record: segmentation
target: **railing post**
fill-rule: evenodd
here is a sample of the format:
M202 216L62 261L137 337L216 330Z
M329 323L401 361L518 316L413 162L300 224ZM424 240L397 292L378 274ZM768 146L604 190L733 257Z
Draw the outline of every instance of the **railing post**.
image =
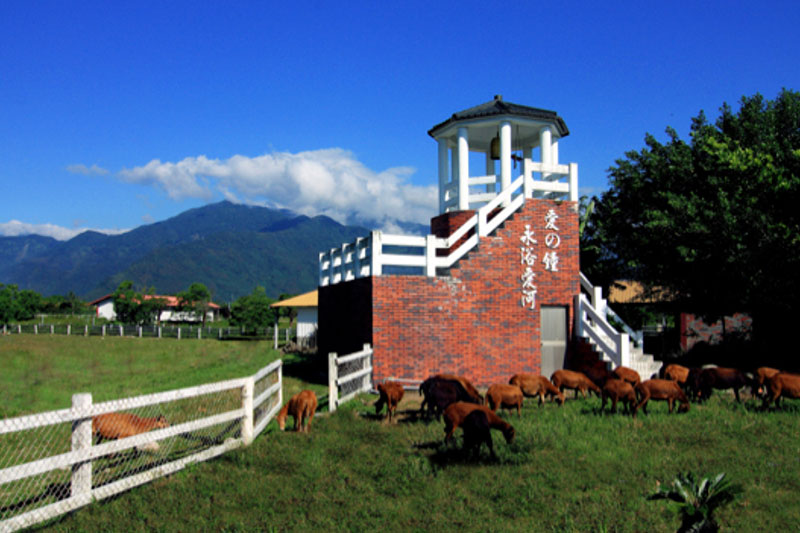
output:
M83 416L72 423L71 449L74 451L91 449L92 443L92 419L89 414L92 403L92 395L88 393L81 393L72 395L72 409L74 413ZM88 460L73 464L71 478L71 498L82 496L88 499L91 495L92 481L92 460Z
M582 294L577 294L574 298L574 337L578 338L584 336L583 327L583 321L582 317L583 313L582 304Z
M382 276L382 271L381 257L382 251L382 233L379 231L372 231L371 234L371 276Z
M579 202L578 191L578 168L577 163L569 163L569 195L570 201L575 202Z
M619 333L619 353L620 365L629 367L631 362L630 347L630 336L626 333Z
M243 444L246 446L252 443L254 427L253 420L254 381L253 377L246 378L246 380L242 388L242 407L244 414L241 424L241 432Z
M337 352L332 352L328 354L329 369L328 367L329 387L329 412L335 412L338 404L338 387L337 383L338 377L338 373Z
M426 236L426 246L425 250L426 260L426 265L425 269L427 277L435 277L436 273L436 237L430 234Z

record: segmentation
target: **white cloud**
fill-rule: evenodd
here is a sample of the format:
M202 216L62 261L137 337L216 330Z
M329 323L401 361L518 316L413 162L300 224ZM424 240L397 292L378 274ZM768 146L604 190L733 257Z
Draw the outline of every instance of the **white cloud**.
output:
M67 171L74 174L91 175L105 175L109 173L109 171L95 164L93 164L90 168L83 164L74 164L66 167Z
M54 238L54 239L63 241L68 240L83 232L90 230L90 228L67 228L51 224L34 224L24 223L17 220L12 220L6 223L0 223L0 235L7 236L18 236L35 234ZM130 230L126 229L91 229L91 230L110 235L122 234Z
M227 199L244 203L265 203L310 216L324 214L342 223L371 220L386 224L399 220L427 224L436 211L438 194L435 186L423 187L411 184L407 180L413 169L401 167L376 172L363 165L349 151L335 148L296 153L276 152L255 157L235 155L225 160L210 159L205 156L188 157L178 162L164 162L153 160L143 166L121 170L120 177L126 182L154 185L163 189L170 198L177 200L192 198L208 199L219 193Z

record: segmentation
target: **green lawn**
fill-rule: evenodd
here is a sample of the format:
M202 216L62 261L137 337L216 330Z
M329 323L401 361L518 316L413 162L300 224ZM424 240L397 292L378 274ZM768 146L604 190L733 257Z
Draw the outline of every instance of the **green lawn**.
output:
M633 420L623 415L598 415L599 399L569 400L565 406L526 404L522 416L502 414L517 430L517 438L510 446L495 432L496 462L484 452L478 461L467 460L460 455L460 438L449 449L442 444L443 422L418 420L412 413L420 403L415 395L408 394L398 423L390 425L374 416L372 396L364 395L330 416L317 415L310 435L278 432L274 423L250 446L103 502L97 503L48 525L46 529L62 531L272 531L455 531L676 531L679 520L667 502L646 500L648 495L683 471L704 475L722 472L745 489L740 497L717 514L724 531L789 531L800 525L800 473L799 406L789 403L784 411L762 412L755 401L739 405L721 393L684 415L667 415L665 403L650 402L650 415ZM164 358L179 359L202 381L250 373L274 356L264 345L217 343L228 351L206 344L174 341L161 355L139 355L140 339L116 339L122 346L104 353L101 339L76 339L75 347L51 350L49 380L65 379L59 368L78 365L56 362L69 352L85 352L88 361L119 358L119 373L108 369L107 382L157 364ZM293 358L286 367L287 396L308 383L321 395L325 388L303 362ZM0 344L0 357L4 366L8 345ZM165 377L155 389L173 388ZM140 392L153 392L141 377ZM117 396L116 388L109 385L108 398ZM40 374L18 372L19 379ZM159 365L160 372L177 373Z

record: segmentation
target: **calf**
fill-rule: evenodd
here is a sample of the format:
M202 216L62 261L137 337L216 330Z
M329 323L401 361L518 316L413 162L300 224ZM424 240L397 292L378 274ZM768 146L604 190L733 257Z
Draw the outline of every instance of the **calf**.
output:
M695 377L693 389L698 399L704 400L709 398L713 389L733 389L736 401L740 403L739 389L753 383L743 372L734 368L714 367L712 368L703 368Z
M404 395L404 389L402 385L396 382L387 382L378 384L377 388L379 393L379 398L375 405L375 411L377 416L382 410L385 404L387 407L389 423L391 422L395 411L399 403L402 399Z
M619 366L611 373L618 379L620 379L630 384L634 387L640 383L641 379L639 373L633 369L623 366Z
M449 405L457 401L464 401L479 404L483 404L483 398L478 395L470 394L459 380L443 378L438 375L426 379L420 386L420 392L423 396L423 400L420 407L420 415L424 413L429 416L432 414L439 418L443 410Z
M169 424L163 414L156 417L141 417L128 413L108 413L92 417L92 433L97 439L98 444L105 440L114 440L129 437L156 429L169 427ZM142 450L157 451L159 447L157 441L136 447Z
M576 399L579 391L582 395L585 400L587 389L593 391L597 396L601 396L601 389L583 373L569 370L562 369L554 372L551 378L552 383L561 391L566 388L575 390Z
M767 386L768 392L764 399L764 407L766 408L770 402L774 402L776 407L779 406L780 399L784 397L795 399L800 398L800 375L784 373L777 373L767 380Z
M559 405L563 405L564 401L564 394L557 388L545 376L530 374L516 374L510 379L509 384L519 386L524 396L530 397L539 396L539 406L544 403L545 394L555 397L559 403Z
M488 390L486 396L490 409L495 413L499 407L509 409L515 406L519 415L521 418L521 409L523 402L523 393L519 386L508 384L492 384Z
M603 387L601 395L602 401L600 411L604 410L607 398L611 398L611 412L615 414L618 401L623 401L624 412L631 412L636 405L636 395L633 387L629 382L619 379L608 379Z
M295 431L299 431L306 432L310 431L311 424L317 407L317 398L314 392L310 390L304 390L293 396L289 401L279 412L276 417L280 430L285 430L286 417L289 415L293 416L295 421Z
M472 412L476 410L481 410L486 415L490 428L501 430L508 444L513 441L515 434L514 428L493 412L488 407L465 402L456 402L447 407L444 412L445 426L445 443L449 442L456 429L462 424L467 416Z
M677 412L687 412L689 409L689 402L687 397L676 381L661 379L650 379L639 384L635 389L642 399L638 405L634 409L634 417L640 408L647 414L646 406L650 399L667 401L670 414L673 410L673 405L676 400L681 402Z
M461 425L464 435L464 452L475 457L479 456L481 444L485 443L489 449L491 457L497 459L493 447L493 443L490 432L491 428L487 415L481 410L472 410L465 418Z

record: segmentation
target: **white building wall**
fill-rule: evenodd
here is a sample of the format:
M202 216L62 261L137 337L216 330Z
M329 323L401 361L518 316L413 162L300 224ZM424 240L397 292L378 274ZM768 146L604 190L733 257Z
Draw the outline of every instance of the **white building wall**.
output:
M316 307L310 308L301 307L297 309L297 334L298 342L301 342L301 339L307 338L316 332L318 325L318 312Z

